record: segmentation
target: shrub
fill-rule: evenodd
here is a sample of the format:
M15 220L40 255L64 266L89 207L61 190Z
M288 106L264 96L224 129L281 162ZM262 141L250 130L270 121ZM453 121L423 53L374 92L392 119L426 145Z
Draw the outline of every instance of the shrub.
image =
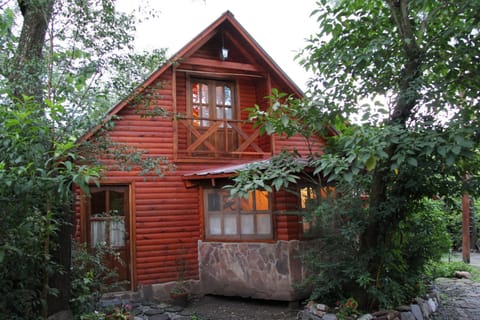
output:
M72 292L71 307L74 314L78 316L84 314L83 318L88 319L87 313L94 317L94 312L103 293L119 290L125 284L118 281L118 274L115 269L111 269L104 263L107 255L115 255L115 252L110 248L104 245L97 246L94 251L89 251L84 244L78 244L74 242L72 246L72 265L71 269L72 285Z
M360 252L357 234L361 234L363 211L365 209L351 201L344 206L340 204L329 211L326 206L316 213L323 215L322 222L329 221L317 227L318 237L312 241L309 250L305 251L303 258L309 271L309 275L304 284L313 288L311 298L330 304L350 298L340 294L344 292L357 300L361 306L369 306L364 300L363 290L367 291L379 303L379 307L392 307L406 302L425 290L428 279L424 276L425 266L432 261L439 261L443 255L449 250L451 243L446 227L446 220L442 202L425 199L416 203L414 207L408 208L409 213L396 230L375 253L369 252ZM373 267L369 262L372 256L378 257ZM372 269L377 271L372 276ZM391 223L385 220L385 224Z
M472 266L461 261L452 261L448 262L444 261L433 261L426 266L426 274L431 280L442 277L445 278L450 278L454 277L454 273L457 271L466 271L472 274L473 280L480 280L480 270Z

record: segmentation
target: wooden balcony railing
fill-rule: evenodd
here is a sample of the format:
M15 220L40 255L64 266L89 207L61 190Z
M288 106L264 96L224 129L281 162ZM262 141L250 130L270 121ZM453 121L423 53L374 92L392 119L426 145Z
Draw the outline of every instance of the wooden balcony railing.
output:
M259 137L259 130L253 127L253 123L247 121L204 118L194 118L182 117L176 119L176 129L175 134L176 148L176 158L183 158L197 157L216 158L249 157L262 158L271 155L270 140L268 136Z

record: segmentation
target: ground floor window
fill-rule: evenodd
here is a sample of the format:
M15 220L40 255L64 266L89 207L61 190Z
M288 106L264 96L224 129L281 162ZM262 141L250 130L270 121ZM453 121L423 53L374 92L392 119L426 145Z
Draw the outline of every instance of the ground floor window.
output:
M302 220L302 225L304 234L308 234L311 233L313 229L318 222L320 217L318 215L317 209L322 201L326 201L330 198L335 197L335 188L328 186L329 187L309 186L304 186L300 188L300 207L305 213Z
M116 248L125 246L125 241L126 233L125 222L128 211L128 187L116 186L110 186L112 187L92 188L88 203L89 215L88 213L90 227L89 234L89 243L92 248L100 244Z
M269 193L265 191L257 190L249 192L248 198L232 198L229 191L220 189L205 189L204 194L205 231L207 239L220 238L245 239L273 239L273 234L271 204L271 198Z

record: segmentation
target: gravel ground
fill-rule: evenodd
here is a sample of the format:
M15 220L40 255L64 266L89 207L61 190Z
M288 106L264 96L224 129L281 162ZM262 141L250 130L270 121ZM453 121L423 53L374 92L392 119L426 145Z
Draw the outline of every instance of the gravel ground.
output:
M283 320L296 320L300 308L290 308L288 302L271 301L248 299L233 297L226 297L208 295L202 298L192 301L185 310L189 313L197 316L199 320L224 320L228 319L243 320L264 320L268 319Z

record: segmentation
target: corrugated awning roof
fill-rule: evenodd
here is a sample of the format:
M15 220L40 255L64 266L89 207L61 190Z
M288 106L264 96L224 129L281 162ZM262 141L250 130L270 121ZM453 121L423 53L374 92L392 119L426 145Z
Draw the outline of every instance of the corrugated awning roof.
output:
M238 171L245 169L248 165L252 164L263 163L269 163L272 159L264 159L266 160L255 161L244 163L233 165L225 166L203 170L185 174L183 176L183 180L191 180L208 179L215 178L230 177L234 175Z

